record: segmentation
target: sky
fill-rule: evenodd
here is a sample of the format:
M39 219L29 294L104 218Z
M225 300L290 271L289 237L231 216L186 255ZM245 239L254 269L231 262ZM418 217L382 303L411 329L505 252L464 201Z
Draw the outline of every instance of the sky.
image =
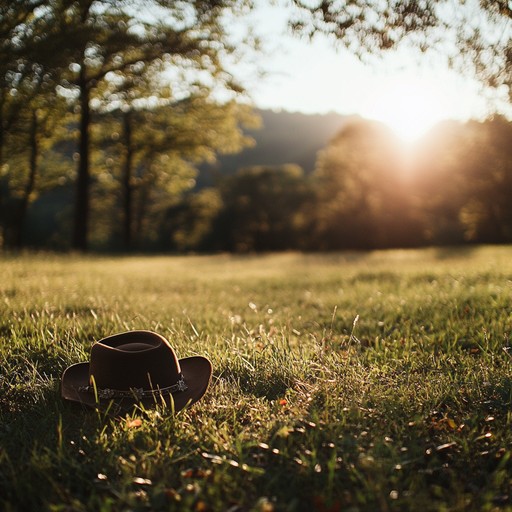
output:
M256 9L241 22L252 24L256 33L261 37L265 51L257 60L257 64L266 72L265 79L257 80L250 77L251 72L239 66L236 71L242 78L246 74L246 86L256 106L267 109L317 113L335 112L346 115L357 115L387 123L402 139L413 141L437 123L445 119L466 120L470 118L484 118L489 112L489 104L493 102L493 97L487 98L477 82L448 69L437 56L428 54L419 61L416 54L403 52L390 54L382 58L375 58L371 65L365 65L345 50L336 50L331 42L324 37L319 37L311 41L302 40L290 34L287 28L288 12L286 8L268 5L266 0L258 0ZM500 107L510 115L510 105L503 100Z

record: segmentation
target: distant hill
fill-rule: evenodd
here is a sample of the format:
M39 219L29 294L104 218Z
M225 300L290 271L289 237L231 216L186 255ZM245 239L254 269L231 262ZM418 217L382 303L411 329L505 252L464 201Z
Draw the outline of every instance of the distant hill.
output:
M283 111L257 110L263 122L261 128L246 131L255 141L256 145L237 154L221 156L214 165L202 165L197 179L197 188L213 185L217 176L233 175L240 168L262 165L275 166L291 163L299 165L307 174L313 171L318 151L326 146L330 140L350 118L336 113L322 114L306 114Z

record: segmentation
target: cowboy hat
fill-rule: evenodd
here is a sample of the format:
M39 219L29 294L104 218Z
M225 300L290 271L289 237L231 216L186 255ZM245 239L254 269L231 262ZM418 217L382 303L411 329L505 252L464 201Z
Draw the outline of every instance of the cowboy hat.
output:
M176 412L198 401L205 393L211 380L212 366L207 358L200 356L187 357L179 360L170 344L163 336L150 331L136 330L112 335L94 343L91 349L90 362L73 364L64 371L61 381L61 395L63 399L93 407L114 406L115 410L121 411L128 410L138 403L146 408L153 407L157 404L164 404L173 408Z

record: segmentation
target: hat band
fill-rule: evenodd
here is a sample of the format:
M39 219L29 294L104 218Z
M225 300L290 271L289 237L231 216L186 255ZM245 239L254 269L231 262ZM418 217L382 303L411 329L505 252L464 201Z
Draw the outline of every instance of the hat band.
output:
M148 390L141 388L131 388L128 390L119 390L107 388L97 388L91 385L78 387L79 392L97 393L98 398L102 399L123 398L136 398L140 399L157 395L168 395L177 392L182 392L188 389L182 374L180 374L180 378L177 383L168 387Z

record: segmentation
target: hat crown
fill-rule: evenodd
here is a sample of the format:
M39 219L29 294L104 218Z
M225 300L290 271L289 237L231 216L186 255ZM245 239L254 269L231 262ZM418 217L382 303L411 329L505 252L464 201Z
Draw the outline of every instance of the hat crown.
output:
M112 389L126 391L135 388L140 388L145 390L166 388L176 384L180 378L181 368L176 354L165 338L150 331L130 331L105 338L94 344L91 350L89 373L90 384L94 378L94 384L100 389Z

